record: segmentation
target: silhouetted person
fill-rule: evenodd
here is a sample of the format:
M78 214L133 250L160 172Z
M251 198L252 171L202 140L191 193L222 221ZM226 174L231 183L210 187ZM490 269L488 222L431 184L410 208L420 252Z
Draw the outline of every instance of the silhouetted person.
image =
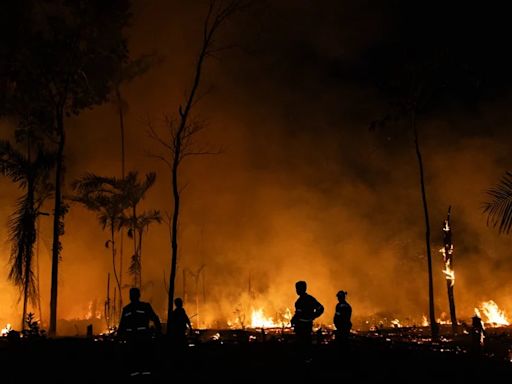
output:
M485 330L481 318L476 314L472 317L471 338L471 346L472 352L477 358L481 354L481 350L483 346L484 342L485 334Z
M140 290L137 288L130 288L130 303L123 308L122 314L118 330L118 335L126 341L127 353L124 357L130 376L134 377L141 376L147 376L152 374L153 359L152 332L150 328L150 322L153 322L155 329L159 334L161 331L161 323L158 317L149 303L140 301Z
M336 305L334 319L334 324L336 329L335 334L335 341L337 346L344 352L347 350L348 346L350 331L352 327L351 317L352 315L352 307L346 300L347 291L340 290L337 294L338 303Z
M192 330L192 326L189 318L183 306L183 301L181 298L177 298L174 300L175 308L171 314L170 331L171 339L173 344L177 350L182 351L187 347L187 332Z
M313 321L321 315L324 311L323 305L318 302L317 299L307 293L307 285L305 281L298 281L295 285L297 295L299 296L295 303L295 313L291 320L291 324L294 328L297 344L303 358L307 361L311 361L312 333Z

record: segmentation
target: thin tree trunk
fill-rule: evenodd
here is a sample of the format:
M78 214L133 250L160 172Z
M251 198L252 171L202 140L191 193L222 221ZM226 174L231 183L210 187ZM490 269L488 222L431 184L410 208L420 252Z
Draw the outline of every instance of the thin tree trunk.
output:
M203 24L203 28L202 45L197 59L192 86L184 107L180 105L178 110L179 114L179 122L175 137L170 144L172 157L171 171L172 187L174 206L171 227L171 266L169 283L167 317L167 324L169 324L172 317L177 267L178 251L178 231L180 200L178 176L179 165L182 159L183 153L183 141L186 136L190 111L195 102L195 98L200 82L203 64L206 57L216 31L226 18L238 9L240 4L236 1L231 1L222 9L215 13L215 1L211 0L209 6L208 12ZM169 326L166 331L169 333Z
M107 283L106 298L104 311L107 328L110 329L112 325L111 320L111 316L110 295L110 273L108 273L107 276Z
M140 261L138 252L137 237L137 216L136 205L135 203L132 207L132 235L133 239L134 255L138 264L140 265ZM134 271L133 279L133 283L134 287L138 287L140 288L141 287L137 285L138 275L138 271Z
M214 29L212 29L208 32L205 24L205 32L203 40L203 44L200 52L196 66L193 84L184 109L180 106L179 110L180 120L179 127L176 133L175 141L172 145L174 149L172 167L172 186L174 205L171 230L171 246L172 250L168 300L167 323L169 324L172 316L174 297L178 250L177 238L178 234L178 220L179 216L180 200L178 178L178 172L182 154L182 137L187 126L189 114L195 99L195 95L199 86L201 75L202 67Z
M122 103L122 99L119 85L117 85L115 90L118 103L118 110L120 127L121 143L121 173L123 180L125 176L125 136L124 117L124 113Z
M116 282L120 293L121 293L121 288L121 283L116 270L116 263L115 258L116 258L115 237L115 232L114 223L111 223L111 235L112 255L113 271ZM121 294L120 295L119 301L120 303L119 310L123 309L122 308L122 301Z
M118 108L120 128L121 148L121 176L124 181L125 175L125 135L124 118L124 114L120 89L120 85L118 83L115 89L116 95L118 102ZM122 286L123 267L124 251L124 231L122 227L120 230L120 244L119 251L120 249L119 271L119 275L120 285ZM122 309L122 291L120 297L120 304Z
M63 111L58 108L56 116L57 130L59 139L56 163L55 184L55 200L54 209L53 232L52 257L51 280L50 315L49 336L56 336L57 330L57 307L58 285L58 267L61 247L60 240L61 229L62 201L62 188L63 166L63 153L65 141L65 136L63 116Z
M139 230L139 238L138 249L139 267L139 287L142 288L142 242L143 232L143 228Z
M173 306L176 274L178 251L177 237L178 229L178 220L180 204L180 198L178 186L178 171L179 159L181 144L178 139L178 142L174 159L172 171L172 185L174 204L171 229L171 244L172 252L170 276L169 285L168 300L167 323L169 326L172 316ZM171 333L168 325L167 330L167 334Z
M36 273L37 275L36 279L37 303L39 314L39 319L41 326L43 323L43 318L41 302L40 287L40 266L39 262L40 250L40 234L39 217L39 213L36 219Z
M433 341L438 340L439 336L439 331L437 322L435 318L434 293L433 290L433 278L432 263L430 237L430 226L426 192L424 178L424 171L422 157L420 149L417 129L415 112L411 112L411 124L414 134L415 148L418 162L420 177L420 184L424 215L425 223L425 239L427 256L428 270L429 303L429 312L431 332L431 337Z

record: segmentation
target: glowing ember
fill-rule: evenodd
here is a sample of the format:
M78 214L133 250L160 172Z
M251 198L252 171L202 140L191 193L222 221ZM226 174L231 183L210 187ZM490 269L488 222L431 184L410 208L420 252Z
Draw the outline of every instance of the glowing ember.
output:
M487 320L483 322L489 324L494 327L501 326L510 325L510 324L504 311L499 309L498 305L492 300L484 302L480 305L480 309L483 313L487 319ZM475 308L475 312L480 318L480 312L478 308Z
M400 321L397 319L393 319L395 320L391 320L391 324L394 326L392 327L399 328L401 327Z
M2 337L7 336L7 335L12 329L11 325L12 324L8 323L5 328L1 329L0 332L0 336Z
M451 321L446 317L448 316L446 312L442 312L440 316L437 320L438 323L441 324L451 324Z

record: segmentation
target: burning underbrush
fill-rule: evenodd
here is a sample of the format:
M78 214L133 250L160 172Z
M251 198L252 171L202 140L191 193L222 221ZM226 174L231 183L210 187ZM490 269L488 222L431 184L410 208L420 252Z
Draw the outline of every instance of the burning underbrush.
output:
M422 349L459 354L469 353L472 349L472 317L459 318L457 326L453 328L447 313L441 313L437 321L440 332L440 339L434 342L431 338L431 329L426 315L415 317L401 317L397 314L380 312L369 316L353 316L351 338L354 343L362 343L370 341L392 347ZM233 344L268 343L288 344L293 342L294 334L290 322L293 311L289 308L267 310L261 305L244 311L238 310L234 312L232 317L221 325L204 323L204 327L195 327L189 334L189 346L194 347L204 344L226 345ZM485 331L481 341L481 352L490 357L512 360L512 327L507 314L492 299L481 303L474 308L474 315L481 319ZM68 336L79 337L89 336L93 340L100 342L117 342L115 326L108 328L105 321L99 315L70 320L61 320L59 329ZM334 326L328 321L314 323L313 343L318 345L331 344L334 339ZM6 339L15 332L10 323L0 330L1 338ZM323 320L328 320L325 315ZM23 334L19 332L21 339Z

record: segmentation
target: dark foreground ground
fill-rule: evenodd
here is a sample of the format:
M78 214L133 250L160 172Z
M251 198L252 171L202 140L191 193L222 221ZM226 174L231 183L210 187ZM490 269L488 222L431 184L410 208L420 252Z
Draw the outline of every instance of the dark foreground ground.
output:
M236 343L202 343L188 348L185 354L178 358L168 347L162 338L155 343L155 369L152 376L130 378L123 363L123 345L114 341L98 341L82 338L63 338L10 343L6 340L0 340L0 360L2 369L0 380L1 384L22 383L121 383L140 382L163 383L305 383L466 383L510 380L512 376L512 363L501 356L475 356L458 347L399 341L393 341L386 337L378 338L360 335L353 335L350 352L345 355L339 353L332 344L315 344L313 360L308 363L301 360L293 343L280 341Z

